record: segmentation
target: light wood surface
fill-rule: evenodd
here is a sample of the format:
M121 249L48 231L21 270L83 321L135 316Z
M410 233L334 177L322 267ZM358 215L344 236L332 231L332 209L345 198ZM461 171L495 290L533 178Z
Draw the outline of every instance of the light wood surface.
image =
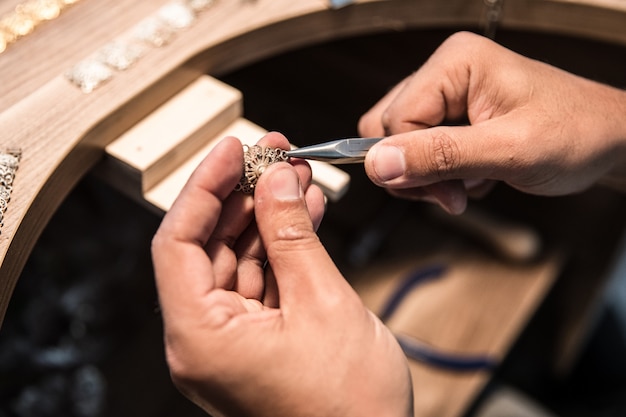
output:
M107 146L105 150L108 157L103 161L106 176L120 176L119 180L113 180L118 186L132 188L131 194L139 196L162 180L167 174L185 161L188 154L196 151L208 138L212 138L242 114L242 96L240 92L208 76L202 76L143 119Z
M549 256L541 261L522 265L505 262L470 252L456 254L442 251L441 255L418 260L409 257L382 261L368 268L367 272L347 277L367 306L378 314L392 294L411 273L433 265L444 265L446 269L442 275L419 285L409 292L386 324L395 334L411 337L445 354L486 356L500 363L558 276L561 263L559 256ZM415 392L415 416L434 417L461 416L490 378L491 370L479 370L468 372L440 368L415 360L409 360Z

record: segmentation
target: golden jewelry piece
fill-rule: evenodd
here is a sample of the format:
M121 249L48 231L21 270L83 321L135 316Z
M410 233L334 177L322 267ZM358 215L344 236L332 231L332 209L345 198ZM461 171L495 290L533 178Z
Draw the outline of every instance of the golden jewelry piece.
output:
M153 15L140 22L126 35L114 40L97 51L93 56L78 63L65 74L66 78L86 93L90 93L100 85L109 80L115 75L115 71L123 71L127 69L147 53L150 47L158 48L170 43L177 33L191 26L195 21L199 13L213 4L214 0L174 0L158 9Z
M4 214L6 212L11 195L15 174L18 168L21 157L21 149L9 149L3 152L0 152L0 228L3 226Z
M268 166L275 163L289 160L285 149L266 147L255 145L251 147L244 145L244 154L243 173L239 182L236 186L234 191L240 191L246 194L253 193L259 178Z
M15 42L19 39L31 33L41 22L52 20L58 17L62 11L80 0L31 0L17 5L14 10L0 17L0 54L6 50L9 45Z

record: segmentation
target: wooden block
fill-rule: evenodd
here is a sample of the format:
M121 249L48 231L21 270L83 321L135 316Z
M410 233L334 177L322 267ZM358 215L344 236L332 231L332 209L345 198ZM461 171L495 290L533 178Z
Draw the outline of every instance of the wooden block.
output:
M207 137L212 138L242 114L242 96L239 91L209 76L202 76L196 80L106 147L107 158L98 168L99 175L132 196L141 197L145 191L152 187L204 145Z
M194 170L220 139L226 136L234 136L241 140L243 144L254 145L261 137L267 133L263 128L241 117L217 135L183 164L167 177L144 194L145 201L160 211L167 211ZM328 198L335 201L343 196L348 189L350 178L348 174L338 168L323 162L310 161L313 173L313 182L320 186Z
M157 209L161 211L168 211L182 188L195 169L204 158L217 143L222 138L226 136L234 136L240 139L244 144L253 144L267 132L264 129L244 119L240 118L217 135L214 139L210 141L190 158L182 164L167 177L150 189L145 192L144 196L145 200Z

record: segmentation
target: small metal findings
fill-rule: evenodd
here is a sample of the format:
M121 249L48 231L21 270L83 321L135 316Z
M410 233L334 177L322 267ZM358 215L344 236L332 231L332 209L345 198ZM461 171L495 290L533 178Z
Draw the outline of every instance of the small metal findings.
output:
M8 207L8 204L10 200L15 174L18 168L21 157L21 149L9 149L3 152L0 152L0 227L2 227L4 218L4 214Z
M33 32L40 23L56 19L62 13L63 9L79 0L29 0L15 6L13 10L0 17L0 53L3 53L9 45L26 36Z
M11 41L13 41L21 37L23 37L29 34L34 30L36 22L30 16L20 13L16 12L3 17L0 21L0 27L7 33L12 35Z
M195 11L185 4L177 2L173 2L163 6L158 12L158 17L171 27L177 30L185 29L192 25L196 18Z
M119 71L122 71L127 69L141 57L145 52L145 48L136 43L130 43L118 41L114 41L104 46L98 53L98 60L103 63Z
M133 35L137 40L145 42L154 47L160 48L170 42L174 37L176 33L175 29L168 25L160 19L153 17L146 19L138 24L135 29Z
M215 0L174 0L158 9L154 14L137 24L128 34L109 43L96 52L92 57L80 62L65 74L67 79L79 87L84 93L89 93L115 75L115 71L123 71L127 69L147 53L150 47L159 48L164 46L173 40L177 33L190 27L196 22L199 13L210 7ZM10 41L4 40L1 24L0 26L0 53ZM37 0L41 1L53 1L51 0ZM68 1L79 1L77 0L64 0Z
M191 8L193 11L198 12L202 11L213 5L213 4L215 0L186 0L186 2L187 6Z
M106 64L94 59L91 59L82 61L77 64L65 74L67 79L79 87L83 92L87 93L91 92L100 85L113 77L113 71Z
M283 161L288 161L289 157L284 149L268 147L264 147L257 145L250 147L244 144L244 154L243 173L239 182L236 186L234 191L240 191L246 194L252 194L260 177L267 167L275 163Z
M18 14L30 16L34 24L47 20L52 20L58 17L61 13L62 5L55 0L32 0L18 5L15 10Z

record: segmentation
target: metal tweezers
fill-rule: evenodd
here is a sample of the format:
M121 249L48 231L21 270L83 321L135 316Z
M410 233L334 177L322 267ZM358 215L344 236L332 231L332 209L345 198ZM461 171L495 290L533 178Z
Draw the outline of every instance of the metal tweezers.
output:
M363 162L368 151L372 146L382 140L382 136L377 138L347 138L298 148L287 151L287 156L296 158L316 160L326 162L332 164L346 164Z

